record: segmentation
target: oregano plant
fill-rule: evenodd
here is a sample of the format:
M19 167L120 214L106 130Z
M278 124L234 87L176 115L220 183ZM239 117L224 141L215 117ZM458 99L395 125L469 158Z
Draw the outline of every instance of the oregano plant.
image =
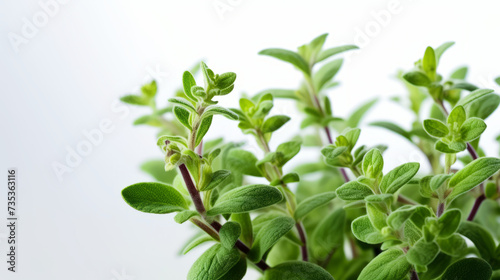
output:
M164 157L141 165L156 181L132 184L121 191L125 202L138 211L154 214L169 214L177 224L191 223L198 229L180 251L184 255L204 243L206 249L185 273L189 280L214 279L244 279L248 268L261 272L260 279L277 280L300 279L308 280L463 279L500 279L500 241L499 205L500 159L481 147L480 138L488 127L486 120L500 105L500 97L490 89L482 89L466 81L468 69L462 66L445 78L437 71L444 53L454 43L448 42L436 48L428 47L412 69L398 72L397 77L408 93L389 99L405 107L415 120L406 128L392 119L398 118L388 113L387 120L371 120L368 125L381 129L381 133L406 139L423 155L422 160L392 166L388 157L384 155L389 143L359 143L364 115L379 101L374 99L358 104L347 117L334 114L334 89L338 84L335 78L343 63L341 53L357 49L354 45L325 47L327 34L322 34L295 51L278 48L265 49L259 53L288 63L302 73L303 78L298 87L286 89L272 87L259 93L240 98L239 103L229 108L218 105L218 101L234 91L237 75L232 72L217 74L204 63L182 74L182 85L164 106L158 106L156 81L144 85L139 94L123 96L122 102L150 109L149 113L134 121L134 125L148 125L158 129L157 144ZM235 122L234 126L222 132L251 134L251 145L260 147L260 151L249 151L243 143L227 141L223 138L205 139L221 116ZM295 100L300 115L272 114L282 98ZM276 144L272 135L284 133L284 126L288 131L283 135L293 135L286 141ZM290 133L292 117L301 120L300 130Z

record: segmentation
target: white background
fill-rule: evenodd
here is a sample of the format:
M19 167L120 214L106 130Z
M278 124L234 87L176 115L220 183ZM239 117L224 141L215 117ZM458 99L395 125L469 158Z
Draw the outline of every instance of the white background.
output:
M298 86L300 75L291 66L268 57L257 56L259 50L271 47L294 48L325 32L331 33L325 46L356 43L363 47L348 58L338 76L343 85L329 92L336 116L344 116L360 102L378 96L383 100L366 116L372 120L393 119L404 127L410 127L411 115L387 100L391 96L404 94L404 89L393 77L398 69L410 69L428 45L436 47L446 41L456 41L455 45L442 58L440 72L447 75L455 68L466 64L472 66L468 80L483 87L500 89L491 82L500 72L499 32L500 22L498 1L280 1L210 0L188 1L70 1L60 5L44 20L42 4L51 1L0 1L0 132L0 170L5 181L7 167L17 167L19 171L19 254L17 274L7 272L5 263L7 228L0 225L0 279L149 280L184 279L190 266L202 251L196 250L181 258L177 254L183 243L192 234L191 227L174 223L171 215L149 215L135 211L122 201L120 194L122 188L135 182L151 180L137 168L144 160L162 157L155 144L155 129L130 125L135 117L148 112L117 103L119 97L136 89L153 74L160 82L159 104L166 104L166 99L180 84L182 72L202 58L217 73L233 71L238 74L235 92L221 103L234 106L241 92L252 94L269 87L292 88ZM386 154L386 169L406 161L422 160L409 143L379 129L363 127L361 142L370 145L384 143L392 145ZM68 149L74 149L86 139L82 131L99 129L99 123L107 119L112 122L113 131L107 134L72 171L64 174L59 181L52 166L55 161L65 165ZM248 139L239 133L235 123L218 117L207 137L211 138L224 134L229 139ZM489 154L495 156L498 150L494 138L497 134L500 115L496 113L487 122L489 127L482 141ZM296 120L283 129L271 145L295 134L300 121ZM274 112L298 115L291 102L278 101ZM6 216L6 183L0 189L0 218ZM37 24L36 28L23 35L26 21ZM18 45L10 41L15 35L25 37ZM306 155L302 153L303 158L316 158L318 154ZM217 10L214 5L225 7L230 10ZM247 279L256 279L253 272Z

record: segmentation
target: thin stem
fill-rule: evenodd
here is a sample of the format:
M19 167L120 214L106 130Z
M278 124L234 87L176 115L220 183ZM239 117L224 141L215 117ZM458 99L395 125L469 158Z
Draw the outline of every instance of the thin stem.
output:
M414 280L419 280L419 278L417 273L413 268L411 272L411 278L409 279Z
M220 239L218 232L201 220L195 217L193 218L191 218L190 221L194 223L197 226L208 234L214 239L219 241Z
M180 170L188 191L191 197L197 211L205 218L206 216L206 211L203 203L201 199L200 195L193 182L190 174L185 164L181 164L179 167L179 171Z
M437 209L436 216L439 217L443 214L444 210L444 208L445 204L442 202L441 201L438 205Z
M420 204L411 199L403 195L399 194L397 198L397 201L402 203L404 204L413 205L417 205Z
M467 219L468 221L472 221L477 213L479 208L482 203L482 202L486 200L486 198L484 194L481 194L475 201L475 202Z
M307 262L309 259L307 247L306 245L307 239L306 235L305 230L301 222L297 222L296 225L296 227L298 231L300 239L303 244L301 247L302 259Z

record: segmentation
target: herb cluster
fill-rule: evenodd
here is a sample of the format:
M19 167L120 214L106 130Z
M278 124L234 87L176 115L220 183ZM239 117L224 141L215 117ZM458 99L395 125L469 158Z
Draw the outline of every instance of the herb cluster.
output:
M274 280L302 279L306 280L459 279L500 279L500 238L499 207L500 158L487 156L480 144L481 136L487 127L485 121L499 106L500 97L489 89L481 89L466 81L467 67L461 67L445 78L437 71L442 55L454 43L446 43L436 48L429 47L411 70L397 75L408 91L407 96L392 98L415 116L409 130L389 121L376 121L369 124L406 139L425 155L425 162L408 162L384 172L384 151L388 148L381 143L358 144L361 120L378 100L371 100L362 104L348 116L334 116L328 92L338 84L334 79L344 60L331 57L358 48L352 45L325 48L326 33L293 51L277 48L262 50L260 54L288 62L303 74L303 80L297 89L270 89L240 100L236 109L219 106L217 100L233 92L237 75L232 72L217 74L204 63L183 75L182 87L164 108L158 109L156 101L157 87L155 82L143 86L140 94L124 96L122 102L151 108L151 113L137 119L133 124L154 126L160 130L157 143L165 159L146 162L141 167L157 181L133 184L122 191L123 200L136 210L156 214L176 213L174 219L179 225L189 221L199 229L182 251L183 255L202 244L212 244L192 266L186 277L191 280L211 279L230 280L243 279L249 266L262 272L261 279ZM262 152L257 155L243 148L243 143L226 142L223 138L211 140L204 139L217 115L236 121L242 133L252 135ZM274 147L269 141L291 118L301 118L301 129L296 136ZM303 116L270 115L276 99L294 99ZM307 153L308 162L294 165L288 164L298 153ZM428 165L432 171L426 174L420 170L420 165ZM199 71L204 80L202 84L194 78ZM248 184L249 177L259 177L249 180L262 184Z

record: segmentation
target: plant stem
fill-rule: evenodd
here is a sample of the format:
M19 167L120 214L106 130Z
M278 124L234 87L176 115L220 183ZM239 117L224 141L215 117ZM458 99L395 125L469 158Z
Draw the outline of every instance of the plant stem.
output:
M412 205L418 205L419 203L414 201L411 199L407 197L400 194L399 194L397 198L397 201L405 204Z
M193 182L190 174L187 168L183 163L179 167L188 191L197 210L201 215L206 223L206 211L198 191L195 186ZM213 237L214 229L217 234L217 238L214 237L215 239L219 240L220 238L218 234L222 226L219 222L215 221L211 222L210 225L213 229L213 230L209 227L203 222L197 219L191 219L196 225ZM238 239L235 245L235 247L244 253L247 254L251 251L245 244ZM255 264L263 271L271 267L262 260Z
M301 222L297 222L296 225L296 227L298 231L300 239L303 244L301 247L301 249L302 257L303 261L309 261L308 253L306 244L307 240L305 230Z
M444 210L444 208L445 204L442 202L441 201L438 205L437 209L436 216L439 217L443 214Z
M419 279L418 275L414 269L412 269L411 274L411 278L409 279L414 280L419 280Z
M467 221L472 221L477 213L480 206L485 199L486 201L486 198L484 194L481 194L475 201L475 202L467 219Z
M179 169L186 185L188 191L191 197L196 209L200 214L204 219L206 216L206 211L203 203L201 199L200 195L193 182L190 174L185 164L180 164Z

